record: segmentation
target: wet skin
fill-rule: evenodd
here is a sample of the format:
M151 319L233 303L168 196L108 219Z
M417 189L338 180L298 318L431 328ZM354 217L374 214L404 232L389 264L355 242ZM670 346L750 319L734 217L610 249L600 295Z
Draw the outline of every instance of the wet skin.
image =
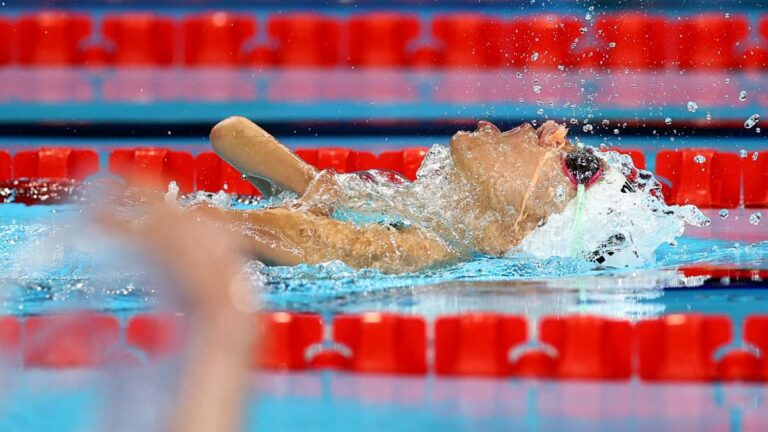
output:
M562 170L562 155L574 148L565 138L566 128L549 121L537 129L527 123L503 133L490 122L479 122L476 131L455 133L449 147L455 168L452 181L470 186L475 214L464 221L471 229L470 250L460 250L444 241L451 227L440 227L430 231L413 227L401 229L379 224L360 226L334 219L330 215L343 193L331 172L318 172L249 120L233 116L218 124L211 133L212 144L219 155L247 175L263 177L300 195L300 200L279 207L248 211L226 210L209 207L199 207L189 210L202 216L222 221L239 233L244 252L267 263L280 265L311 264L339 260L355 268L375 268L392 273L415 271L423 268L458 261L472 252L503 256L553 213L561 212L575 195L575 188Z

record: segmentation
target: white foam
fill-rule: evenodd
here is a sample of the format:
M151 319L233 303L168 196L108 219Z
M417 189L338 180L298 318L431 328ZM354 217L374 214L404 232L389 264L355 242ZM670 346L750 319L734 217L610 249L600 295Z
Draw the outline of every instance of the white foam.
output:
M686 223L700 226L708 224L708 220L695 206L667 206L650 192L656 187L653 178L633 192L620 192L626 180L621 170L626 169L626 159L615 153L602 156L610 165L602 179L586 191L584 209L581 218L583 225L582 229L581 250L577 252L575 258L595 258L599 256L605 258L604 265L612 267L639 267L655 263L655 249L666 243L674 243L675 239L683 234ZM524 252L540 258L548 258L554 256L571 256L572 246L578 239L574 238L574 225L577 200L572 200L562 213L550 215L545 224L526 237L512 252ZM625 240L607 248L606 241L616 235ZM642 171L646 176L651 174ZM612 254L606 253L610 249Z

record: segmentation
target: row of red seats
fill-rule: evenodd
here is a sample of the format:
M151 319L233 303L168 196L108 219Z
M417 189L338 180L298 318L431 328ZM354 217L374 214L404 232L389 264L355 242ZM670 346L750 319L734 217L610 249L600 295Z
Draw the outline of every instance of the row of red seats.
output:
M438 318L434 325L434 358L432 366L428 360L427 322L421 317L376 313L338 316L333 320L332 341L324 340L324 324L320 316L275 312L257 315L254 324L262 328L261 345L253 354L254 367L288 370L331 368L360 372L423 374L430 370L441 375L471 375L596 379L628 379L636 374L644 380L733 380L766 381L768 375L768 316L751 316L744 321L744 341L759 349L762 355L739 348L730 349L718 360L714 353L733 343L731 323L727 317L714 315L671 315L636 323L590 316L577 316L545 318L540 323L539 342L548 348L528 347L529 328L524 317L489 313L476 313ZM125 342L131 349L120 346L121 323L114 316L94 313L30 317L21 321L11 317L0 318L0 352L17 357L28 367L84 367L124 361L140 361L135 351L141 352L149 359L162 359L180 351L186 334L185 321L181 315L139 315L129 320L125 328Z
M751 153L745 156L705 149L686 149L682 150L665 150L658 153L656 160L656 172L663 182L664 196L669 204L693 204L703 208L735 208L742 204L749 208L762 208L768 206L768 191L764 186L768 181L768 158L760 157L760 153ZM190 153L158 148L113 149L109 157L109 171L125 179L129 185L149 185L164 189L171 180L176 181L181 191L186 193L198 190L212 192L224 190L230 193L249 195L257 194L256 189L233 168L209 151L194 156ZM81 180L98 172L98 154L92 149L46 148L19 152L12 159L8 153L0 151L0 181L15 178L63 178ZM413 180L426 152L425 147L384 152L377 156L371 153L341 148L297 149L300 157L320 169L332 168L341 173L371 169L389 169L400 173ZM636 166L645 168L645 156L637 150L620 150L632 157Z
M14 21L0 18L0 64L158 66L181 64L188 66L272 65L290 67L325 67L345 64L367 67L434 66L443 67L492 67L513 66L552 70L577 66L625 69L653 69L666 68L720 70L738 67L761 69L768 67L768 17L763 17L759 25L761 41L758 46L749 46L750 21L745 15L712 13L674 18L640 12L630 12L598 16L594 21L595 46L575 42L590 36L582 33L591 23L572 16L541 15L507 18L469 13L440 14L432 17L430 31L417 14L382 12L353 15L347 18L311 13L274 14L266 18L266 31L270 41L256 46L257 19L249 14L218 12L187 16L178 24L170 17L144 13L106 15L102 21L99 37L94 37L93 19L85 14L48 11L22 16ZM436 42L423 41L432 37Z

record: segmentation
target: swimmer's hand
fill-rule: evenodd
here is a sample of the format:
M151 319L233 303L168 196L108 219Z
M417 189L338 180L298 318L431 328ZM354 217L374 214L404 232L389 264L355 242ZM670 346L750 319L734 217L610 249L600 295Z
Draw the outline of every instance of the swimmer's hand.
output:
M248 297L250 288L248 280L242 271L243 258L237 254L237 245L229 232L214 224L200 221L194 215L182 213L176 206L161 204L155 208L136 226L118 218L115 214L103 213L96 216L97 222L111 233L134 241L160 269L165 270L183 295L188 305L189 315L188 359L182 379L181 391L176 402L171 429L177 431L234 431L240 429L242 407L248 382L249 364L255 330L253 317L245 309L253 305Z

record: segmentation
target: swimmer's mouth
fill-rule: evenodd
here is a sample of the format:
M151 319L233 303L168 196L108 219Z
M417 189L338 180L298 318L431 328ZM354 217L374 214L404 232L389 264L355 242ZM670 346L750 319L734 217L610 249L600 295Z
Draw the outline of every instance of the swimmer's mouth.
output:
M562 159L562 169L567 178L573 183L575 187L582 185L586 188L590 187L599 180L603 171L602 166L598 158L589 151L580 149L569 152Z

